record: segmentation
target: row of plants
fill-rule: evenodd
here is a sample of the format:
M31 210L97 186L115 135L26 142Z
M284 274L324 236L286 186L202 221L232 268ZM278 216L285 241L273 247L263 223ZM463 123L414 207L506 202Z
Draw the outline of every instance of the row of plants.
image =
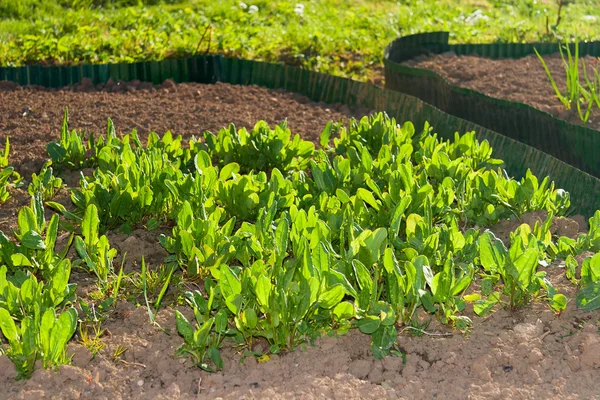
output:
M0 66L15 66L27 64L51 64L132 62L191 56L207 52L242 58L296 65L322 72L364 80L380 78L378 71L382 64L383 48L398 36L444 30L452 33L452 39L459 43L500 42L571 41L576 35L583 40L598 39L600 33L597 22L600 17L596 3L584 0L570 1L562 0L538 2L523 0L480 2L474 0L462 1L413 0L376 2L343 0L309 1L226 0L220 1L199 0L128 1L72 0L23 0L0 2Z
M143 260L141 279L144 298L151 320L176 279L202 281L202 289L184 293L185 302L193 310L194 322L176 311L177 328L184 341L177 354L190 356L198 366L212 372L223 367L220 348L229 340L252 354L253 343L258 337L270 344L267 354L289 351L324 334L358 330L372 336L371 349L376 358L399 354L397 339L400 326L414 324L416 311L421 309L456 329L465 330L473 323L463 312L470 301L477 315L484 315L499 306L520 308L534 299L544 301L558 314L568 303L538 268L563 262L567 276L581 287L576 300L579 308L589 310L600 308L600 254L586 259L578 276L574 257L586 251L600 252L600 211L590 219L590 231L575 238L551 236L552 219L569 211L569 194L528 172L521 180L509 178L486 141L478 142L473 131L448 141L439 139L428 124L420 132L409 122L401 126L382 112L347 125L328 123L321 134L319 148L291 133L285 123L273 128L261 121L252 130L231 126L183 145L182 137L150 135L145 146L134 131L119 139L110 120L105 137L94 138L69 130L66 112L60 140L47 146L54 170L94 168L92 176L81 175L79 187L71 190L71 205L52 201L58 184L49 163L39 175L30 206L20 209L14 239L0 235L0 279L0 326L8 344L4 349L24 377L30 374L37 358L48 368L68 361L64 347L75 330L74 290L68 283L70 268L79 268L96 275L103 309L119 298L123 273L112 266L116 255L105 234L116 229L171 227L171 233L160 237L160 243L170 255L164 260L168 271L154 302L148 298L148 268ZM485 229L502 220L545 209L549 218L533 226L522 224L505 243ZM70 233L61 251L55 247L58 230ZM44 202L55 212L47 224L44 218ZM72 243L78 256L71 261L66 255ZM481 290L470 289L473 280L481 282ZM91 307L79 302L85 316Z

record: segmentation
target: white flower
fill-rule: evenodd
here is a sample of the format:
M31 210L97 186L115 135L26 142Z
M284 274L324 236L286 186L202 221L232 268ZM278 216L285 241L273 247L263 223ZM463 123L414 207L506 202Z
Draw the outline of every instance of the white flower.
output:
M465 22L470 25L473 25L477 23L482 20L485 21L489 19L489 17L483 14L483 12L479 9L477 9L465 19Z
M248 8L247 4L246 4L242 2L240 2L239 5L239 7L245 10Z
M595 22L597 19L597 17L592 15L587 15L583 16L583 18L585 21L591 22Z
M251 5L248 10L248 13L251 14L257 13L259 10L259 8L255 5Z
M299 15L303 15L304 11L304 4L299 3L295 5L295 7L294 12Z

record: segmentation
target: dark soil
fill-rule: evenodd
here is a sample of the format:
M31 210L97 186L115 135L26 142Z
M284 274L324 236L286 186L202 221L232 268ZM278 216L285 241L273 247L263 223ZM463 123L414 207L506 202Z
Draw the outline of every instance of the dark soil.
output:
M142 83L126 83L116 86L98 86L102 89L80 85L58 90L8 85L0 85L0 142L3 146L6 136L11 137L11 163L22 175L38 171L47 155L45 148L48 142L58 140L65 107L69 108L69 125L71 129L87 130L97 134L106 132L107 118L111 118L119 131L127 133L135 128L142 139L152 130L161 135L168 130L187 139L193 136L201 137L204 131L216 132L232 123L239 127L251 128L258 120L265 120L272 125L287 120L292 133L300 134L306 139L317 141L322 129L328 121L347 120L351 117L359 117L369 113L366 109L350 109L344 105L317 104L300 95L252 86L235 86L227 84L204 85L191 83L176 85L167 80L161 87L155 87Z
M560 102L540 61L536 55L532 55L518 59L491 59L474 56L457 56L451 52L432 56L423 56L403 63L408 66L433 70L446 78L451 84L475 90L490 96L528 104L538 109L575 124L582 124L575 108L569 112ZM559 89L565 94L566 82L566 76L562 60L559 54L554 54L543 57ZM586 126L600 131L600 111L596 106ZM589 72L589 77L593 76L592 67L600 68L597 58L587 56L583 58ZM584 83L583 70L580 64L581 83Z

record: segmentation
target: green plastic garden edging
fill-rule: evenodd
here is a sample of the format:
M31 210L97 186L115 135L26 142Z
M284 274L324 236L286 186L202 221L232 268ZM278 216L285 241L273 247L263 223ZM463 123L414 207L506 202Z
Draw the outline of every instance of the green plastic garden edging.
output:
M184 59L109 65L89 65L56 67L30 66L0 69L0 79L15 81L22 85L35 84L50 87L58 87L77 83L84 77L91 78L96 84L109 80L140 80L158 83L170 78L177 82L226 83L245 85L253 84L274 89L282 89L304 95L315 101L359 105L386 112L400 122L412 121L419 130L427 120L440 136L452 140L455 132L475 131L479 140L488 140L494 151L495 158L503 158L508 173L518 178L524 176L528 168L539 177L550 176L557 186L571 192L572 206L576 212L590 217L600 206L600 199L595 194L600 192L600 180L539 150L471 122L446 113L414 97L396 91L388 90L366 83L310 71L296 67L215 56L205 56Z
M516 44L499 43L489 44L448 44L449 32L432 32L398 38L385 48L384 61L386 88L414 96L454 116L465 119L541 150L569 164L600 178L600 131L572 124L525 104L494 98L476 91L452 85L442 76L430 70L410 67L399 63L422 55L437 54L451 51L458 55L467 55L476 54L481 57L494 58L518 58L535 53L534 48L541 54L549 54L558 52L557 43L538 43ZM600 56L600 42L579 43L580 55Z

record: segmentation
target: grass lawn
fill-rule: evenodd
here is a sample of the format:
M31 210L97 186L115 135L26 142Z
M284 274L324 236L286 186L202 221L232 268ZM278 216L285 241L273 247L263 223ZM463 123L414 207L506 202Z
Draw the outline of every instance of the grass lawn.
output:
M571 40L577 35L580 40L600 40L600 0L579 0L563 6L560 24L555 28L558 11L556 1L544 0L403 0L399 1L335 0L304 0L284 1L250 0L246 3L228 0L170 0L162 2L158 0L0 0L0 66L16 66L31 63L45 64L127 62L185 56L207 52L273 62L283 62L319 71L363 80L374 79L380 75L384 46L398 36L437 30L449 30L452 42L511 42Z

